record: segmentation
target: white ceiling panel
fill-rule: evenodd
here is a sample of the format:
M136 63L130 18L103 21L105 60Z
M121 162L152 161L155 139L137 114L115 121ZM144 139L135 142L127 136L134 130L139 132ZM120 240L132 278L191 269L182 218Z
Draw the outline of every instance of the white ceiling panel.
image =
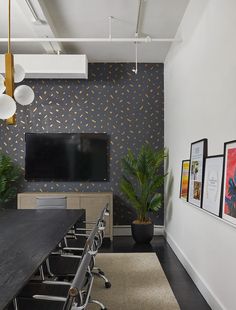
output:
M74 37L79 38L107 38L109 34L109 16L113 16L112 23L112 37L117 38L129 38L134 37L136 28L137 19L139 4L139 0L30 0L36 12L40 5L44 10L47 21L56 36L68 38ZM142 7L140 19L140 36L149 36L153 38L174 38L179 25L190 0L142 0ZM63 52L68 53L86 53L90 62L132 62L135 60L134 43L62 43ZM43 27L39 25L36 27L32 22L31 14L25 5L25 0L12 0L12 36L20 38L27 37L45 37L46 35L43 31ZM142 43L138 44L139 62L163 62L170 47L170 43L161 42L163 43ZM14 43L13 48L13 53L44 53L49 50L39 43L25 43ZM0 0L0 37L7 37L7 0ZM0 53L4 52L7 44L0 43Z
M49 12L53 12L52 19L60 36L65 37L71 36L72 37L108 37L108 16L114 16L112 23L112 31L115 36L129 37L134 35L135 28L138 10L138 1L134 0L72 0L68 1L62 0L54 0L50 1L44 0L44 3Z

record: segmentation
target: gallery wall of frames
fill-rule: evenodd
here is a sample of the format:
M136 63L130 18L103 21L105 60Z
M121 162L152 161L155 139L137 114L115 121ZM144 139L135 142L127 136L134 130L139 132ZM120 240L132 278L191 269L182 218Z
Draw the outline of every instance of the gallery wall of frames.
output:
M222 155L208 156L208 139L202 139L192 143L190 149L190 158L182 161L180 188L180 198L191 204L227 221L236 226L236 140L227 142L224 145L224 154Z

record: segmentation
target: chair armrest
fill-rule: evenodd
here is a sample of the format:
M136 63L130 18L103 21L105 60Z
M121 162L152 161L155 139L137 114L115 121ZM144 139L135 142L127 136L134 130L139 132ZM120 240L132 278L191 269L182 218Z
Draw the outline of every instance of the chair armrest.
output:
M62 254L59 256L66 258L76 258L80 259L83 257L79 255L69 254Z
M85 248L73 247L65 247L64 246L63 251L83 251L84 249Z
M76 239L75 234L76 233L66 233L68 234L64 237L67 239Z
M76 233L75 236L85 237L89 237L89 234Z
M62 254L62 250L55 252L51 252L50 255L61 255Z
M54 301L66 302L66 298L57 296L43 295L33 295L33 298L39 300Z
M58 280L52 281L46 280L42 282L43 284L50 285L58 285L67 286L71 286L71 283L70 282L60 281L56 281Z

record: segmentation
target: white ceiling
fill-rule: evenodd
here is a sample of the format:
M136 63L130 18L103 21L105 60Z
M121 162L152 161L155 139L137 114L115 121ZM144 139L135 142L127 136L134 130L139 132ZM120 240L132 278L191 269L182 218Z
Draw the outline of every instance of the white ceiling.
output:
M39 16L50 25L51 33L43 26L32 24L32 16L29 9L25 4L25 0L12 0L12 37L16 37L20 38L29 37L53 36L60 37L83 37L101 38L108 37L109 31L109 26L108 17L113 15L112 24L112 37L127 38L133 38L135 34L139 4L139 0L30 0ZM189 0L143 0L140 22L140 37L148 35L153 38L174 38L176 32L189 2ZM134 62L135 58L135 43L81 43L62 43L62 49L64 53L83 53L88 55L89 62ZM170 46L169 42L155 42L150 43L138 43L138 62L164 62L167 53ZM46 46L39 43L12 43L12 51L15 53L41 53L52 52L51 45ZM0 0L0 38L7 37L7 0ZM6 43L0 43L0 53L6 52ZM40 15L42 12L39 7L43 8L44 16Z

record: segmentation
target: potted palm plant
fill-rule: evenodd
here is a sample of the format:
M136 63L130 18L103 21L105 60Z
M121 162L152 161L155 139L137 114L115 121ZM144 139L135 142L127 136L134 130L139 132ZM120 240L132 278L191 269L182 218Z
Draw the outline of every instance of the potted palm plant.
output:
M16 181L20 178L21 174L21 172L20 167L19 167L15 164L13 162L10 157L0 152L0 208L4 208L6 204L14 198L16 197L17 189L16 185Z
M158 212L162 205L162 194L158 191L164 182L165 175L160 172L164 161L165 155L164 150L158 151L154 150L150 145L143 145L137 156L135 156L130 149L126 155L122 160L123 173L120 186L122 192L135 209L137 214L137 219L131 223L132 236L137 243L147 243L151 241L153 237L153 232L154 226L149 217L147 216L149 211L156 213Z

